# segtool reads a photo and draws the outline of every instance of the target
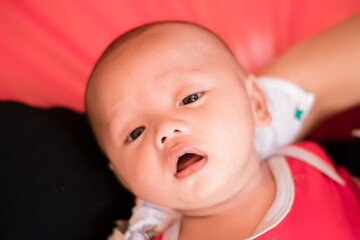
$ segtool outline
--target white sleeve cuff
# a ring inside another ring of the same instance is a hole
[[[273,151],[279,147],[286,145],[294,141],[302,127],[303,123],[311,109],[315,100],[314,94],[306,92],[296,85],[288,81],[286,81],[280,78],[270,77],[261,77],[257,79],[258,84],[264,93],[266,98],[268,109],[272,117],[272,121],[270,125],[262,128],[258,127],[255,130],[255,139],[254,141],[255,149],[260,159],[264,159],[271,151]]]

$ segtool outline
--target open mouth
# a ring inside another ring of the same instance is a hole
[[[177,162],[177,173],[179,173],[183,171],[187,168],[196,163],[202,160],[203,158],[203,156],[197,154],[191,153],[186,153],[179,157],[179,158]]]
[[[206,164],[208,160],[207,155],[197,148],[190,145],[178,144],[171,149],[168,156],[168,163],[172,173],[176,178],[180,179],[186,178],[194,174],[202,169]]]

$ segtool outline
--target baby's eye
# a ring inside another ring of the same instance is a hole
[[[189,104],[196,101],[197,100],[201,97],[202,93],[194,93],[196,94],[192,94],[186,97],[181,101],[180,106]]]
[[[131,142],[135,140],[144,132],[145,128],[145,126],[140,126],[142,127],[138,127],[132,131],[129,135],[126,140],[126,142]]]

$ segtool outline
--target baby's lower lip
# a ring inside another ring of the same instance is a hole
[[[207,162],[207,156],[203,156],[202,159],[190,165],[181,171],[175,174],[175,177],[178,178],[186,178],[199,171],[204,167]]]

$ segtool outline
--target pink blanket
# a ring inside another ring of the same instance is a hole
[[[3,0],[0,5],[0,100],[16,100],[42,107],[57,106],[64,106],[80,112],[84,111],[84,92],[87,79],[96,60],[108,43],[120,34],[132,27],[145,23],[158,20],[184,20],[191,21],[204,25],[220,35],[227,42],[247,71],[258,72],[273,59],[293,44],[317,33],[360,11],[360,0],[287,0],[222,0],[191,0],[173,1],[157,0],[153,1],[139,0],[74,1],[70,0],[58,1],[28,0]]]

